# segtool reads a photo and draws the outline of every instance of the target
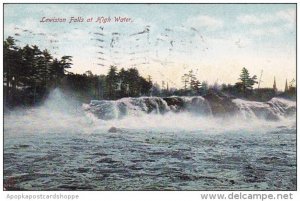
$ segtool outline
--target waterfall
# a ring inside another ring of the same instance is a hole
[[[239,111],[238,115],[241,115],[244,119],[251,118],[261,118],[271,120],[278,120],[283,118],[294,113],[296,113],[296,103],[292,101],[287,100],[280,98],[272,98],[271,100],[266,102],[248,101],[240,99],[233,99],[232,102],[237,106]]]
[[[172,96],[170,97],[146,97],[132,98],[130,97],[117,100],[92,100],[90,104],[84,106],[84,110],[92,113],[100,119],[108,120],[111,119],[120,119],[129,116],[141,116],[149,114],[153,114],[162,115],[166,113],[182,113],[180,112],[190,113],[194,115],[207,116],[211,117],[214,116],[218,117],[219,116],[228,117],[234,115],[240,118],[246,119],[253,118],[272,120],[278,120],[286,117],[295,114],[296,110],[296,102],[280,98],[274,98],[266,102],[262,102],[243,100],[237,98],[233,99],[216,96],[217,98],[208,97],[207,99],[201,96],[185,97]]]

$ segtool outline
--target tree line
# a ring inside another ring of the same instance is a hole
[[[48,50],[41,50],[35,45],[31,46],[27,45],[22,48],[17,46],[13,37],[9,37],[4,41],[3,56],[3,64],[4,92],[4,103],[8,106],[15,106],[23,103],[29,105],[34,104],[42,100],[49,90],[50,89],[58,85],[60,81],[65,75],[68,68],[71,68],[72,56],[64,56],[59,59],[53,57]]]
[[[169,95],[183,95],[187,96],[192,95],[205,95],[208,93],[222,93],[227,95],[241,98],[245,98],[251,100],[262,101],[266,101],[276,96],[294,99],[296,98],[296,88],[294,79],[288,85],[286,80],[286,84],[284,92],[277,91],[276,85],[271,88],[254,88],[254,85],[258,83],[256,75],[251,76],[247,68],[243,67],[239,76],[238,81],[234,84],[220,84],[216,83],[212,85],[208,85],[207,82],[203,81],[202,82],[198,80],[192,70],[182,76],[183,89],[166,92],[163,89],[162,92]]]
[[[149,96],[151,92],[152,86],[152,80],[150,79],[147,80],[141,76],[139,74],[138,70],[135,68],[130,68],[126,70],[122,67],[118,73],[117,68],[116,66],[111,66],[108,73],[106,77],[106,81],[107,95],[110,99],[116,99],[122,97],[136,97],[144,95]]]
[[[128,96],[134,97],[144,95],[150,95],[150,90],[152,87],[152,82],[140,76],[138,70],[134,68],[126,69],[122,68],[118,73],[117,66],[111,66],[107,75],[93,75],[91,71],[81,74],[75,74],[68,71],[72,66],[72,56],[63,56],[60,58],[55,58],[47,49],[41,50],[37,45],[27,45],[23,47],[17,46],[14,37],[9,37],[4,41],[3,56],[4,100],[4,104],[9,107],[18,106],[35,105],[41,103],[47,96],[52,89],[58,87],[70,92],[74,95],[85,100],[96,99],[115,99]]]
[[[201,95],[205,94],[209,90],[221,90],[222,88],[226,88],[226,83],[220,86],[216,83],[212,86],[208,86],[207,82],[205,81],[200,82],[196,77],[196,76],[193,72],[193,70],[190,70],[190,71],[182,76],[182,81],[184,86],[183,90],[190,95]],[[246,94],[251,92],[253,88],[253,85],[257,83],[256,78],[257,80],[257,76],[255,75],[251,77],[248,70],[244,67],[241,72],[240,76],[238,80],[240,80],[234,85],[227,85],[227,86],[231,86],[231,90],[246,95]]]
[[[238,81],[234,85],[228,84],[219,85],[216,83],[209,86],[206,81],[199,81],[192,70],[182,76],[183,89],[177,89],[167,86],[161,88],[157,83],[153,83],[150,76],[146,79],[141,76],[136,68],[131,68],[127,69],[121,68],[120,70],[115,66],[110,66],[108,73],[105,75],[95,75],[90,71],[80,74],[75,74],[68,71],[72,66],[72,56],[63,56],[60,58],[54,58],[47,49],[41,51],[37,45],[18,47],[13,37],[8,37],[4,42],[4,63],[3,69],[4,87],[4,104],[9,107],[18,106],[35,105],[41,103],[47,96],[52,89],[59,87],[82,101],[88,102],[92,99],[118,99],[123,97],[154,96],[167,96],[176,95],[181,96],[200,95],[204,95],[210,92],[221,92],[233,96],[256,100],[267,100],[275,96],[292,97],[296,97],[296,87],[293,82],[288,86],[286,82],[286,89],[283,93],[279,93],[272,88],[254,89],[254,85],[258,83],[256,75],[250,76],[249,72],[246,68],[242,68]]]

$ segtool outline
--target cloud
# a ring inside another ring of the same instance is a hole
[[[247,14],[247,15],[238,16],[238,21],[244,24],[263,25],[261,24],[263,24],[271,22],[274,20],[270,15],[262,15],[256,16],[258,15],[251,15]]]
[[[197,28],[205,28],[213,30],[220,28],[223,26],[223,21],[220,20],[216,18],[210,17],[212,16],[203,15],[199,15],[195,17],[192,17],[188,18],[186,22],[186,26],[189,26]]]
[[[37,5],[34,7],[27,7],[30,11],[42,17],[42,16],[49,17],[55,16],[56,17],[64,17],[77,16],[81,16],[81,14],[80,9],[73,8],[69,7],[62,6],[55,4],[51,4],[53,5],[49,5],[43,6]]]
[[[286,9],[284,10],[278,11],[272,14],[249,15],[249,14],[238,16],[237,19],[240,23],[247,25],[251,25],[255,26],[253,27],[249,30],[249,34],[253,35],[254,36],[271,36],[280,35],[284,33],[289,31],[290,32],[295,30],[296,26],[296,14],[295,9]]]
[[[262,28],[254,29],[250,30],[250,34],[251,34],[255,36],[263,36],[278,35],[283,33],[283,29],[281,29],[277,27],[270,27],[268,28]]]
[[[296,13],[295,9],[287,9],[276,12],[275,14],[264,14],[256,15],[252,14],[252,15],[249,14],[238,16],[237,19],[240,23],[251,25],[263,25],[271,23],[289,23],[294,25],[296,21]]]
[[[287,10],[283,10],[276,13],[276,16],[280,19],[287,22],[287,23],[294,24],[296,23],[296,10],[294,9],[285,9]]]

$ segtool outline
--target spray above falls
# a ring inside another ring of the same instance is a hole
[[[7,112],[5,117],[4,128],[7,133],[16,134],[33,133],[38,130],[41,133],[65,133],[66,129],[70,133],[96,133],[106,131],[111,127],[115,127],[123,129],[152,129],[165,131],[190,130],[201,130],[215,133],[238,129],[249,130],[277,128],[279,126],[295,128],[296,102],[280,98],[274,98],[266,102],[258,102],[232,98],[225,96],[210,94],[205,96],[183,97],[174,96],[168,97],[152,97],[124,98],[117,100],[94,100],[87,104],[77,101],[71,96],[64,93],[59,89],[55,89],[50,94],[44,104],[34,108],[21,109]]]

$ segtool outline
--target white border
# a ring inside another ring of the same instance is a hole
[[[160,192],[154,191],[79,191],[81,192],[73,191],[74,192],[66,191],[58,191],[25,192],[3,191],[3,140],[1,140],[0,147],[1,163],[0,168],[1,175],[0,178],[0,196],[1,200],[9,200],[6,195],[11,194],[17,195],[20,194],[37,195],[44,194],[44,195],[56,193],[79,195],[81,200],[97,201],[101,200],[112,201],[118,200],[131,201],[139,201],[143,200],[148,201],[156,200],[171,201],[201,200],[200,194],[207,193],[223,193],[228,195],[232,192],[228,191],[158,191]],[[260,1],[256,0],[240,1],[233,0],[229,1],[221,0],[202,1],[196,0],[190,0],[186,1],[180,0],[166,0],[162,1],[158,0],[146,1],[129,0],[123,1],[106,0],[102,1],[92,0],[84,1],[72,0],[65,0],[61,1],[57,0],[40,1],[34,0],[30,1],[24,0],[4,0],[6,1],[1,0],[2,7],[0,16],[1,26],[3,28],[3,3],[300,3],[300,1],[288,1],[280,0],[282,1],[274,0],[272,1],[268,0]],[[293,191],[247,191],[244,193],[271,193],[275,195],[278,193],[293,193],[293,200],[300,200],[300,193]],[[1,124],[0,122],[1,138],[3,135],[3,126],[2,122],[3,118],[3,86],[1,83],[0,92],[0,104]],[[3,83],[3,41],[1,40],[2,48],[0,48],[1,58],[0,62],[1,69],[0,82]],[[297,171],[297,184],[300,184],[299,179],[300,175],[298,166]],[[297,70],[297,86],[300,77],[299,74],[299,70]],[[1,39],[3,38],[3,32],[1,28]],[[297,151],[299,144],[299,136],[297,142]],[[297,25],[300,20],[297,14]],[[297,37],[299,40],[299,30],[297,33]],[[298,153],[297,161],[300,161]],[[299,94],[299,87],[296,93]],[[297,107],[297,115],[299,112]],[[297,124],[298,130],[299,128],[299,124]],[[297,185],[299,191],[299,185]],[[238,191],[234,192],[238,194]],[[297,59],[299,52],[298,50]]]

